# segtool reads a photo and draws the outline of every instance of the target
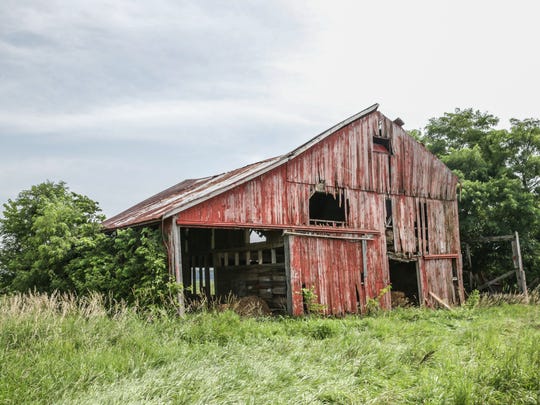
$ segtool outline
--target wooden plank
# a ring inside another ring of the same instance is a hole
[[[179,288],[178,289],[177,297],[178,305],[178,316],[185,316],[185,306],[183,288],[182,260],[181,243],[181,237],[180,228],[173,219],[171,230],[172,247],[174,260],[174,268],[175,280]]]
[[[294,238],[288,235],[284,235],[284,248],[285,264],[285,268],[287,291],[287,311],[289,315],[295,315],[294,307],[293,302],[293,297],[292,272],[292,267],[290,250],[291,238]]]
[[[514,240],[512,244],[513,252],[514,253],[513,257],[514,265],[515,265],[518,282],[520,286],[521,291],[524,296],[526,302],[528,303],[529,300],[525,273],[523,268],[519,237],[517,230],[514,235]]]
[[[453,309],[445,302],[435,294],[434,293],[430,291],[429,294],[432,298],[433,298],[440,304],[447,309],[451,311],[453,311]]]
[[[482,242],[486,242],[505,241],[514,240],[515,236],[516,235],[505,235],[501,236],[496,236],[484,237],[480,237],[479,236],[478,241]]]
[[[478,290],[481,290],[491,286],[499,281],[500,281],[513,275],[515,272],[516,271],[512,270],[508,272],[507,272],[500,276],[499,276],[492,280],[483,284],[478,287]]]

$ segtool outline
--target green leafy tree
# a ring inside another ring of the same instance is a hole
[[[540,219],[540,120],[530,119],[520,120],[512,119],[510,129],[497,129],[499,119],[488,113],[470,109],[457,109],[451,113],[446,113],[441,117],[430,119],[422,135],[415,134],[428,148],[449,166],[460,178],[463,190],[460,204],[460,230],[462,241],[472,244],[475,269],[489,272],[495,275],[508,270],[511,251],[508,243],[491,246],[477,243],[478,237],[510,234],[517,230],[520,234],[526,270],[533,279],[540,277],[540,258],[539,253]]]
[[[56,183],[48,181],[21,192],[17,198],[4,204],[3,216],[0,220],[1,247],[0,252],[0,288],[7,290],[23,291],[34,288],[40,291],[49,291],[56,290],[65,291],[73,289],[73,284],[65,269],[77,256],[77,247],[85,244],[94,239],[100,231],[100,224],[103,219],[98,204],[86,196],[71,192],[64,182]]]

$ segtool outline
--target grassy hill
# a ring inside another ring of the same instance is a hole
[[[40,403],[69,403],[86,404],[107,403],[250,404],[383,403],[393,404],[442,403],[515,403],[536,404],[540,399],[540,305],[503,304],[450,311],[406,309],[364,317],[348,317],[340,319],[305,318],[298,319],[282,318],[243,319],[231,312],[191,314],[182,320],[165,314],[138,311],[119,305],[111,310],[105,310],[100,296],[78,300],[65,296],[21,295],[0,298],[0,404]]]

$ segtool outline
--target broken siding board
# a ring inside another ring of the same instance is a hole
[[[456,299],[454,298],[452,276],[452,259],[441,259],[439,260],[429,260],[425,261],[426,274],[428,279],[428,289],[450,305],[456,305]]]

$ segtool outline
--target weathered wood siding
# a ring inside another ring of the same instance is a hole
[[[304,303],[302,289],[312,289],[317,296],[317,302],[322,305],[327,313],[338,314],[361,312],[365,311],[366,297],[372,297],[389,282],[387,272],[381,271],[380,264],[384,262],[379,250],[380,238],[367,242],[367,272],[364,276],[362,242],[358,240],[333,239],[330,235],[321,235],[325,237],[288,235],[289,258],[292,304],[292,311],[294,315],[304,314]],[[347,237],[354,238],[354,235],[341,235]]]

